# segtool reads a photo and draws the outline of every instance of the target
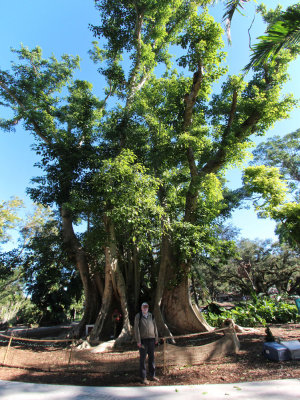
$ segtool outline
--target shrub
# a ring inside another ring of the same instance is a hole
[[[290,322],[295,323],[300,322],[300,317],[296,306],[288,304],[282,301],[273,300],[266,297],[256,297],[251,301],[238,306],[231,310],[226,310],[221,307],[222,312],[220,316],[209,311],[206,315],[206,319],[209,324],[216,327],[220,327],[225,319],[230,318],[237,324],[243,326],[252,326],[265,325],[271,323],[288,323]]]
[[[27,301],[24,305],[24,306],[18,313],[18,321],[16,321],[16,322],[27,325],[32,324],[34,325],[39,324],[40,318],[41,320],[42,315],[41,311],[29,300],[27,300]]]

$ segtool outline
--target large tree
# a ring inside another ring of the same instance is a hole
[[[104,100],[94,97],[89,82],[72,80],[73,70],[79,65],[76,58],[65,56],[61,60],[43,58],[40,49],[18,51],[20,62],[13,67],[13,72],[0,72],[0,93],[3,103],[11,108],[14,114],[11,120],[2,122],[3,128],[10,129],[22,119],[26,129],[37,137],[36,151],[41,155],[41,165],[45,175],[34,180],[35,186],[29,191],[33,199],[42,203],[55,205],[60,214],[63,242],[73,263],[77,266],[83,285],[85,297],[85,313],[77,332],[81,334],[85,324],[96,322],[92,337],[104,336],[110,310],[115,304],[122,309],[123,327],[119,340],[130,337],[130,325],[141,299],[151,300],[161,335],[173,332],[193,332],[210,329],[197,308],[192,305],[189,290],[189,279],[193,265],[200,257],[214,252],[218,235],[218,224],[228,208],[238,201],[239,194],[230,192],[225,186],[224,171],[243,160],[252,135],[262,135],[277,119],[284,118],[295,103],[291,96],[280,97],[280,90],[287,78],[286,69],[293,56],[286,50],[271,66],[255,68],[252,79],[247,83],[241,75],[225,77],[220,93],[211,94],[213,84],[227,73],[222,37],[222,29],[205,8],[209,1],[164,0],[156,1],[95,1],[100,17],[99,26],[91,27],[95,36],[101,38],[102,48],[95,42],[91,55],[107,82]],[[85,234],[75,235],[74,224],[85,221],[87,228]],[[178,53],[177,60],[172,59],[169,48]],[[57,92],[63,88],[69,93],[64,97]]]

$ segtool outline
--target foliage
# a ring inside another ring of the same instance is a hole
[[[254,201],[255,207],[259,212],[259,216],[264,217],[269,216],[278,222],[276,230],[282,240],[294,247],[300,246],[299,237],[300,222],[299,203],[299,130],[286,135],[282,138],[276,137],[270,139],[265,143],[260,144],[254,153],[255,158],[254,163],[264,162],[267,166],[264,165],[246,168],[244,175],[245,190],[249,193],[261,195],[258,199]],[[285,194],[294,197],[295,201],[290,201]],[[279,171],[281,172],[282,176],[280,176]]]
[[[18,223],[20,236],[19,241],[19,247],[7,252],[1,252],[0,257],[0,269],[1,273],[0,290],[0,298],[1,316],[3,321],[17,322],[22,314],[23,322],[37,322],[47,318],[57,323],[59,319],[59,311],[62,319],[73,299],[80,295],[81,283],[60,246],[61,240],[58,227],[52,212],[47,208],[37,205],[32,214],[23,219],[19,218]],[[30,320],[26,321],[31,311],[33,314]],[[30,295],[30,299],[23,294]],[[60,266],[65,262],[64,268]]]
[[[26,301],[26,298],[22,290],[22,285],[20,281],[20,272],[17,270],[10,273],[9,277],[5,277],[1,276],[0,283],[0,323],[11,323],[16,321],[16,316],[20,309],[22,309]]]
[[[294,132],[284,135],[283,137],[275,136],[259,144],[255,149],[253,153],[254,158],[252,163],[257,165],[262,164],[271,167],[276,167],[280,170],[280,174],[284,177],[289,188],[295,199],[297,199],[300,194],[300,189],[299,185],[300,179],[300,128]]]
[[[127,229],[127,239],[132,241],[142,248],[150,246],[147,240],[147,235],[154,237],[159,229],[159,219],[163,211],[157,203],[156,196],[160,181],[149,174],[145,167],[136,162],[136,157],[131,150],[123,150],[117,157],[103,161],[103,165],[99,168],[99,172],[94,177],[92,183],[95,195],[95,203],[94,205],[95,213],[99,218],[105,212],[106,216],[112,218],[116,227],[122,231]]]
[[[27,246],[24,257],[23,270],[26,292],[30,295],[32,303],[37,307],[41,314],[41,323],[63,322],[65,319],[73,299],[79,299],[81,295],[81,282],[71,263],[61,245],[61,239],[56,220],[45,220]]]
[[[281,240],[286,242],[295,247],[299,246],[300,215],[299,208],[299,195],[300,191],[299,182],[299,178],[300,174],[299,169],[299,148],[300,129],[295,132],[288,134],[281,138],[276,136],[270,139],[265,143],[261,143],[254,152],[254,163],[262,162],[272,168],[277,167],[284,178],[286,182],[276,182],[265,176],[266,181],[261,183],[261,187],[252,187],[252,191],[259,193],[266,197],[261,191],[267,192],[270,199],[274,199],[273,193],[276,192],[286,184],[289,189],[289,197],[294,199],[294,201],[279,201],[277,205],[272,201],[267,200],[264,205],[257,207],[263,210],[260,215],[268,215],[278,222],[276,230]],[[278,189],[268,189],[274,184],[278,185]],[[264,169],[265,167],[261,166],[256,168]]]
[[[31,298],[26,298],[23,303],[21,308],[18,311],[15,317],[12,321],[13,324],[17,324],[34,325],[39,325],[40,322],[43,316],[43,314],[41,310],[29,299]]]
[[[295,294],[300,294],[299,254],[300,253],[286,244],[274,243],[268,240],[264,241],[243,239],[236,243],[235,253],[228,253],[228,257],[221,261],[218,257],[218,252],[215,258],[202,259],[202,263],[195,268],[196,276],[201,278],[201,282],[209,291],[209,298],[203,299],[206,304],[209,299],[215,301],[219,293],[230,293],[239,294],[240,296],[263,293],[268,294],[271,288],[276,288],[280,295]],[[201,289],[199,293],[201,296]]]
[[[261,217],[271,216],[270,215],[275,208],[282,204],[286,198],[286,194],[287,190],[285,182],[281,180],[278,168],[261,166],[254,167],[248,167],[244,170],[243,179],[243,183],[246,190],[249,194],[254,193],[259,193],[264,202],[260,203],[259,200],[254,200],[254,203],[256,211],[260,210],[258,214]]]
[[[300,321],[300,317],[296,306],[281,301],[277,301],[264,297],[259,297],[246,303],[235,307],[234,309],[230,310],[221,309],[223,314],[217,315],[209,312],[206,316],[207,321],[213,326],[221,326],[223,321],[229,318],[234,320],[235,323],[241,326],[252,326],[265,325],[271,323],[273,324],[278,323],[283,324],[291,322],[296,323]]]
[[[218,293],[227,292],[232,291],[231,282],[226,278],[224,278],[224,271],[231,259],[238,256],[238,250],[235,241],[239,232],[231,226],[226,226],[220,225],[216,232],[216,237],[215,241],[210,242],[209,252],[202,251],[197,257],[194,257],[194,262],[192,270],[193,278],[194,278],[195,292],[203,304],[207,304],[210,300],[215,300]],[[208,243],[206,243],[206,247],[208,247]]]
[[[23,286],[21,266],[22,260],[20,249],[12,249],[14,250],[0,252],[0,323],[9,323],[13,321],[19,309],[23,307],[25,299],[22,289]],[[5,244],[11,239],[10,234],[10,230],[14,229],[21,226],[21,218],[18,214],[19,209],[23,207],[23,203],[19,198],[15,198],[8,201],[2,201],[0,204],[0,243]]]
[[[295,202],[291,202],[285,204],[280,208],[273,211],[272,216],[278,223],[276,230],[282,240],[285,241],[294,247],[298,246],[299,249],[300,245],[299,233],[300,229],[300,204]]]
[[[226,3],[225,12],[223,16],[223,20],[225,20],[226,24],[226,31],[229,43],[231,43],[231,38],[230,29],[233,16],[237,10],[240,14],[243,8],[244,3],[246,3],[250,1],[248,0],[227,0]]]
[[[20,219],[17,214],[18,210],[23,206],[23,202],[17,198],[7,201],[1,201],[0,204],[0,243],[6,243],[10,238],[8,231],[16,226],[17,223]]]
[[[253,53],[250,61],[245,68],[246,71],[253,67],[261,65],[265,63],[269,60],[274,60],[281,49],[292,49],[300,45],[300,8],[299,4],[295,4],[287,8],[286,12],[278,12],[279,6],[277,10],[277,18],[268,27],[266,35],[259,37],[260,42],[253,46]],[[263,10],[262,6],[260,10]]]

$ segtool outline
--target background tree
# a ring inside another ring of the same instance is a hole
[[[1,252],[0,257],[0,326],[5,325],[12,322],[16,322],[16,316],[18,312],[24,305],[26,301],[26,297],[23,291],[23,284],[21,268],[22,266],[22,261],[19,254],[19,250],[12,250],[7,252]]]
[[[269,139],[265,142],[260,143],[253,152],[254,158],[251,164],[259,165],[261,164],[272,167],[277,167],[279,170],[282,176],[286,181],[292,195],[297,202],[299,200],[300,192],[300,128],[296,131],[288,134],[282,137],[276,136]]]
[[[203,287],[207,288],[208,292],[203,304],[217,300],[217,296],[221,293],[231,293],[238,294],[242,299],[242,296],[256,294],[263,294],[268,295],[271,289],[276,288],[279,294],[283,296],[299,294],[299,283],[300,279],[299,268],[299,252],[286,244],[273,243],[269,240],[256,240],[242,239],[236,242],[235,254],[223,262],[213,259],[209,262],[203,263],[198,266],[198,273],[202,279],[201,283]]]
[[[49,219],[43,221],[25,248],[22,266],[25,292],[30,296],[32,302],[40,313],[40,318],[39,323],[42,325],[62,323],[66,321],[72,303],[80,300],[82,293],[82,285],[78,274],[68,256],[65,248],[61,246],[62,240],[58,222],[54,219]]]
[[[15,198],[8,201],[1,201],[0,206],[0,244],[7,242],[10,238],[9,234],[9,230],[13,229],[20,220],[20,218],[17,213],[20,208],[23,207],[23,201],[17,198]]]
[[[260,294],[261,293],[267,294],[272,287],[276,287],[279,293],[286,295],[298,290],[299,272],[298,253],[294,250],[285,244],[281,245],[278,243],[271,243],[271,241],[251,241],[247,239],[242,239],[237,245],[237,252],[238,256],[230,261],[221,275],[223,280],[225,280],[233,290],[238,292],[242,295],[248,295],[252,293]]]
[[[254,152],[254,159],[253,164],[264,163],[267,167],[262,166],[250,167],[245,171],[244,180],[250,192],[259,194],[265,200],[259,204],[259,201],[255,203],[262,217],[269,216],[278,222],[276,230],[281,240],[289,243],[293,246],[299,246],[300,213],[299,196],[299,150],[300,146],[299,139],[299,129],[298,131],[286,135],[282,138],[276,137],[270,139],[266,142],[260,144]]]
[[[20,283],[20,256],[18,250],[5,251],[1,247],[0,256],[0,324],[4,324],[13,319],[25,300]],[[10,232],[13,229],[17,227],[21,220],[18,212],[23,205],[23,203],[19,198],[15,198],[8,201],[1,201],[0,206],[0,245],[3,245],[11,239]]]

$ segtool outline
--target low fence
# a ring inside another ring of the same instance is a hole
[[[74,339],[51,340],[47,339],[41,340],[17,337],[0,334],[0,365],[17,368],[32,369],[44,371],[110,372],[117,371],[129,371],[138,369],[139,355],[137,350],[119,350],[102,353],[94,353],[89,349],[78,350]],[[180,336],[166,337],[161,339],[162,344],[156,350],[156,366],[162,368],[165,374],[168,367],[175,365],[180,366],[195,365],[222,357],[227,354],[236,353],[239,349],[239,342],[235,331],[231,328],[226,328],[213,331]]]
[[[75,342],[74,339],[64,339],[52,340],[48,339],[42,340],[18,337],[18,336],[0,334],[0,365],[19,368],[35,368],[45,370],[57,369],[57,367],[70,367],[72,352],[75,346]]]
[[[195,365],[220,358],[227,354],[237,353],[240,347],[238,338],[234,329],[230,327],[212,331],[213,332],[198,333],[196,334],[163,338],[163,348],[161,352],[161,362],[165,373],[168,366],[176,365],[177,366]],[[174,339],[177,343],[175,345],[170,343],[170,339]],[[188,345],[181,345],[184,341],[188,341]]]

